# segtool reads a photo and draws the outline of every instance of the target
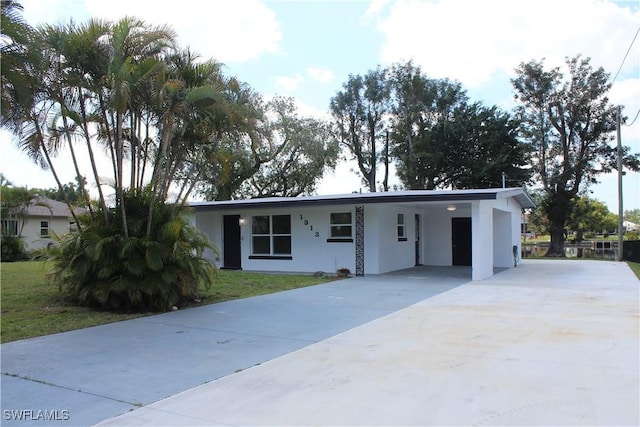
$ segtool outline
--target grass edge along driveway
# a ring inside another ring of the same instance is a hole
[[[23,261],[25,262],[0,263],[0,342],[3,343],[94,326],[151,315],[156,313],[117,313],[76,306],[65,298],[54,285],[47,283],[47,264],[42,261]],[[201,302],[192,307],[271,293],[319,284],[336,279],[331,277],[316,277],[309,275],[270,274],[220,270],[215,281],[209,289],[201,292]]]
[[[26,261],[11,263],[0,263],[0,342],[5,343],[22,339],[41,336],[146,316],[158,313],[115,313],[77,306],[66,300],[56,287],[46,282],[47,263],[40,261]],[[216,281],[209,290],[202,292],[202,302],[194,306],[203,305],[260,295],[323,283],[335,279],[330,277],[320,278],[309,275],[267,274],[236,271],[220,270]],[[626,262],[636,275],[640,279],[640,263]]]

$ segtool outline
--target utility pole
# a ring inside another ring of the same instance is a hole
[[[617,257],[618,261],[624,261],[623,252],[623,202],[622,179],[623,174],[622,165],[622,156],[621,133],[621,108],[619,105],[617,108],[616,120],[617,136],[617,158],[618,180],[618,250]]]

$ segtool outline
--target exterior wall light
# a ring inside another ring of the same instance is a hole
[[[241,226],[245,224],[246,223],[246,219],[244,217],[240,217],[239,220],[239,225]]]
[[[450,205],[447,205],[446,209],[449,211],[455,211],[457,209],[456,205],[452,204],[448,204]]]

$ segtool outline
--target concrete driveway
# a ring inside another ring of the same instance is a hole
[[[469,269],[413,269],[393,274],[352,279],[291,291],[171,313],[2,345],[2,425],[242,425],[639,425],[640,342],[639,320],[640,284],[626,264],[602,261],[525,260],[520,266],[479,282],[469,282]]]
[[[211,305],[0,345],[2,426],[87,426],[265,362],[336,335],[468,282],[471,276],[469,268],[425,268],[395,274],[344,280],[275,294]],[[155,425],[167,424],[162,420],[154,420]]]
[[[522,265],[480,282],[470,282],[349,330],[280,357],[102,422],[100,426],[143,425],[352,425],[571,425],[636,426],[640,424],[639,282],[625,263],[598,261],[525,260]],[[420,281],[409,276],[396,282],[401,286]],[[374,285],[380,278],[360,282]]]

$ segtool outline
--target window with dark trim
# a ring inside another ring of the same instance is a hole
[[[252,255],[248,258],[253,259],[291,259],[291,215],[257,215],[252,217]]]
[[[405,232],[406,228],[405,227],[405,219],[404,214],[398,212],[397,217],[397,235],[398,241],[407,241],[407,238]]]
[[[17,236],[18,234],[18,221],[14,219],[3,219],[1,225],[1,231],[2,235],[7,236]]]
[[[335,213],[330,213],[330,230],[328,242],[353,242],[353,236],[352,232],[353,228],[352,217],[352,212],[339,212]]]
[[[45,238],[49,238],[50,237],[49,232],[49,221],[47,220],[43,220],[41,221],[40,222],[40,236]]]

